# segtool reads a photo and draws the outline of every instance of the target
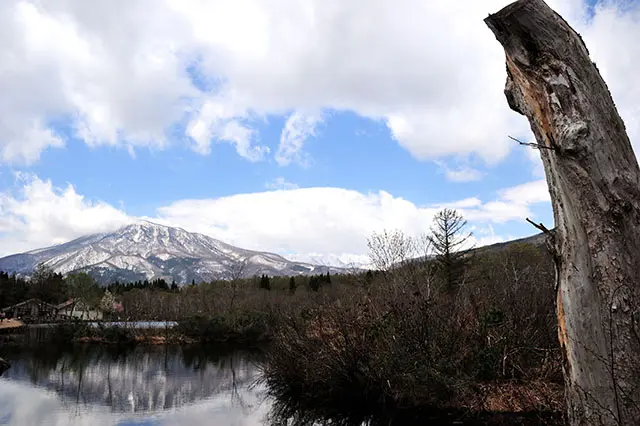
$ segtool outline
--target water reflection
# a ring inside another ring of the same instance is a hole
[[[57,347],[53,345],[39,345],[34,347],[18,349],[2,348],[2,355],[13,365],[0,380],[0,424],[28,426],[33,425],[163,425],[178,424],[184,426],[210,424],[263,425],[269,408],[260,386],[252,386],[259,375],[256,355],[244,352],[221,352],[212,348],[166,347],[137,347],[124,352],[97,345],[84,345],[69,347]]]

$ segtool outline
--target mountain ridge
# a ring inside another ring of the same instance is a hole
[[[86,235],[67,242],[0,258],[0,270],[27,276],[41,263],[64,275],[73,272],[88,272],[103,284],[115,281],[132,281],[161,278],[183,284],[193,281],[199,282],[264,274],[271,275],[302,275],[346,272],[346,268],[292,261],[274,253],[239,248],[200,233],[192,233],[178,227],[171,227],[140,219],[113,232],[105,232]]]

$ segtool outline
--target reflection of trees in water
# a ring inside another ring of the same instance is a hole
[[[37,386],[55,390],[66,404],[78,406],[85,404],[99,404],[109,406],[114,411],[150,411],[177,407],[211,397],[223,392],[231,392],[240,403],[241,390],[250,385],[257,375],[254,355],[236,351],[222,352],[209,347],[175,347],[171,346],[145,347],[140,346],[124,350],[102,345],[82,345],[62,347],[53,345],[39,345],[31,348],[15,349],[7,354],[12,363],[12,368],[5,376],[10,379],[28,381]]]

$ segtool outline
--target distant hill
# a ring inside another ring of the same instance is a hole
[[[272,276],[293,275],[307,275],[323,273],[343,273],[348,271],[342,268],[291,261],[277,254],[247,250],[230,245],[202,234],[188,232],[180,228],[165,226],[146,221],[139,221],[111,233],[92,234],[58,245],[0,258],[0,270],[29,276],[38,264],[43,263],[59,273],[86,272],[92,275],[102,284],[118,281],[123,282],[161,278],[181,284],[189,283],[193,280],[198,282],[232,278],[240,270],[243,277],[265,274]]]
[[[477,253],[491,251],[500,251],[516,244],[532,244],[538,247],[542,247],[545,245],[546,237],[544,233],[540,233],[531,236],[513,240],[493,244],[485,246],[478,247],[471,250]]]

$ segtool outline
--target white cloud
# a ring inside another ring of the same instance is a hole
[[[45,3],[23,0],[7,0],[0,3],[0,62],[3,66],[0,88],[0,158],[5,162],[33,162],[45,147],[60,146],[65,142],[47,129],[52,120],[71,120],[77,136],[90,145],[147,146],[162,148],[170,144],[164,131],[177,124],[183,124],[196,152],[208,154],[212,140],[233,142],[240,155],[256,161],[268,153],[249,121],[292,111],[346,110],[384,122],[395,140],[418,158],[425,159],[446,155],[476,153],[489,164],[502,160],[513,146],[505,135],[530,135],[525,118],[509,111],[502,91],[505,77],[503,50],[483,22],[488,13],[497,11],[511,0],[465,1],[454,4],[448,1],[314,0],[303,2],[288,0],[244,0],[233,2],[194,0],[116,0],[89,6],[85,0],[52,0]],[[582,1],[549,1],[582,33],[612,91],[634,141],[640,130],[636,101],[640,92],[636,70],[640,64],[640,46],[632,41],[640,36],[638,8],[618,14],[618,2],[608,1],[597,5],[595,18],[587,22]],[[285,163],[289,147],[296,153],[302,139],[284,138],[283,158]]]
[[[133,220],[127,214],[103,202],[87,200],[84,196],[78,194],[73,186],[68,184],[66,188],[55,188],[49,180],[44,181],[32,176],[19,175],[19,179],[25,186],[16,194],[0,192],[0,256],[21,252],[64,242],[87,234],[113,230]]]
[[[410,235],[416,236],[429,230],[434,212],[443,207],[453,207],[458,209],[472,225],[485,229],[487,224],[523,221],[525,217],[534,217],[529,207],[535,204],[548,203],[549,197],[544,179],[500,190],[496,199],[484,202],[478,198],[469,198],[452,203],[422,207],[383,191],[364,194],[356,191],[338,188],[294,188],[283,179],[275,179],[283,190],[235,195],[216,199],[180,200],[158,209],[156,216],[147,219],[205,234],[240,247],[288,254],[292,258],[316,261],[323,259],[335,264],[361,262],[367,252],[366,241],[372,232],[387,229],[399,229]],[[18,175],[24,186],[17,194],[8,192],[0,192],[0,255],[6,255],[64,242],[90,233],[111,231],[136,219],[122,210],[103,202],[87,200],[70,185],[57,189],[52,183],[29,175]],[[490,235],[476,235],[477,243],[498,241],[500,236]]]
[[[277,163],[282,166],[286,166],[293,162],[299,163],[304,166],[309,164],[309,158],[307,154],[302,151],[303,145],[307,139],[316,135],[316,128],[322,121],[322,116],[315,114],[307,114],[296,111],[289,116],[282,131],[280,142],[275,158]]]
[[[444,172],[445,176],[448,181],[460,183],[466,182],[477,181],[482,179],[486,174],[468,165],[463,165],[451,168],[444,163],[436,160],[436,162]]]
[[[56,119],[72,119],[76,134],[91,145],[102,144],[140,146],[150,145],[161,147],[165,144],[164,129],[182,117],[189,99],[198,94],[191,85],[185,71],[184,62],[176,52],[177,47],[171,30],[173,23],[162,8],[153,8],[153,2],[138,1],[130,2],[114,1],[90,7],[83,1],[52,1],[46,3],[10,0],[0,4],[0,62],[3,68],[0,84],[0,150],[5,161],[33,161],[45,146],[59,146],[61,142],[45,132],[43,126]]]
[[[268,189],[284,190],[297,189],[299,186],[296,184],[288,181],[283,177],[278,177],[271,181],[265,183],[265,187]]]
[[[534,181],[512,187],[500,191],[500,198],[508,202],[512,202],[518,204],[523,204],[527,205],[531,204],[547,202],[551,201],[547,183],[544,179]]]
[[[434,212],[445,206],[458,208],[471,224],[484,228],[483,223],[504,223],[510,221],[523,221],[527,217],[536,217],[530,210],[531,205],[548,202],[548,191],[545,198],[546,184],[543,180],[508,188],[499,192],[495,200],[483,202],[476,197],[445,205],[421,207],[383,191],[365,194],[350,190],[337,188],[308,188],[285,191],[243,194],[212,200],[182,200],[158,210],[158,221],[203,233],[245,248],[274,251],[287,254],[296,259],[318,262],[322,260],[337,264],[362,263],[367,255],[366,241],[372,232],[387,229],[399,229],[410,235],[416,236],[429,230]],[[479,245],[502,241],[506,238],[491,233],[474,236],[474,243]]]
[[[204,155],[209,154],[211,150],[211,141],[215,140],[228,142],[234,144],[239,155],[251,161],[261,160],[269,151],[269,147],[257,145],[255,131],[241,122],[247,118],[244,111],[235,110],[227,104],[217,101],[207,100],[202,106],[195,117],[189,122],[186,130],[187,134],[194,142],[193,147],[194,151]]]
[[[282,253],[293,253],[298,256],[333,255],[340,257],[366,254],[366,239],[374,230],[386,228],[399,228],[414,234],[420,233],[430,222],[434,209],[418,207],[409,201],[395,197],[383,191],[365,194],[350,190],[337,188],[304,188],[289,190],[237,195],[211,200],[183,200],[159,209],[156,220],[206,234],[238,246],[251,249],[275,251]]]
[[[498,197],[494,200],[483,203],[480,199],[474,197],[450,203],[443,204],[439,207],[446,207],[458,209],[470,222],[482,222],[503,223],[514,220],[524,221],[526,217],[533,217],[534,215],[530,208],[532,204],[550,203],[550,197],[546,181],[543,179],[538,180],[515,186],[498,191]]]

